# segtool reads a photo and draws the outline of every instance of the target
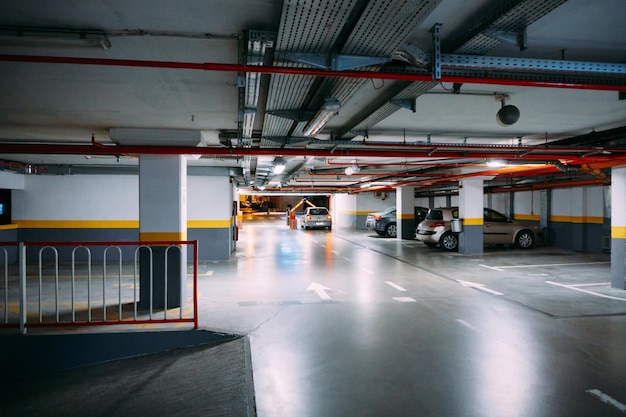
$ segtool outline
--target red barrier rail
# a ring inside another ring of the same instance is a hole
[[[24,333],[27,327],[47,327],[129,325],[192,323],[194,329],[198,329],[198,301],[197,296],[198,270],[198,242],[194,240],[177,241],[78,241],[0,242],[0,263],[4,256],[4,278],[0,284],[1,321],[0,327],[18,328]],[[188,259],[186,250],[189,246],[193,248],[191,310],[185,296],[188,277]],[[177,283],[179,292],[173,291],[174,305],[168,307],[170,289],[177,290]],[[91,272],[98,267],[102,267],[102,274],[98,277]],[[177,268],[180,276],[169,273]],[[169,254],[173,251],[178,252],[179,258]],[[177,311],[177,317],[170,316]]]

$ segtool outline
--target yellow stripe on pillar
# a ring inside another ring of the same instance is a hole
[[[187,235],[186,231],[184,232],[141,232],[139,237],[141,242],[164,241],[182,241],[187,240]]]
[[[611,229],[611,237],[613,238],[622,239],[626,239],[626,226],[612,226]]]
[[[468,226],[481,226],[485,223],[482,222],[484,221],[483,218],[464,218],[463,221],[463,225]]]

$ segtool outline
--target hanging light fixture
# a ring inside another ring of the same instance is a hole
[[[338,114],[338,111],[340,107],[340,102],[336,99],[332,98],[324,99],[324,103],[322,107],[315,115],[306,125],[303,131],[303,135],[307,137],[311,137],[316,135],[328,122],[331,118]]]
[[[111,43],[106,33],[100,30],[45,28],[13,27],[2,26],[0,29],[0,45],[9,46],[32,47],[91,47],[100,48],[107,50],[111,47]]]
[[[346,168],[345,171],[346,175],[351,176],[349,175],[357,174],[360,172],[360,168],[355,162],[353,165]]]

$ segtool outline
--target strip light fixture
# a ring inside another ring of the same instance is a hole
[[[312,137],[316,135],[328,122],[331,118],[338,114],[338,111],[340,107],[340,103],[337,99],[329,98],[324,100],[323,106],[307,124],[304,128],[303,135],[307,137]]]
[[[111,43],[106,33],[98,30],[69,29],[47,28],[12,27],[7,26],[0,26],[0,46],[37,47],[91,47],[100,48],[107,50],[111,47]]]

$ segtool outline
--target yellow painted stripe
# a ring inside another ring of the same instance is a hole
[[[94,229],[127,228],[139,229],[139,220],[17,220],[14,224],[6,225],[0,225],[0,230],[6,229],[29,228],[37,228],[60,229],[64,228],[73,229],[83,228],[86,229],[92,228]],[[229,228],[233,223],[235,219],[228,219],[226,220],[188,220],[187,225],[188,228]]]
[[[604,224],[604,218],[600,216],[551,216],[551,221],[556,222],[570,223],[579,224],[585,224],[583,223],[592,224]]]
[[[139,228],[139,220],[18,220],[14,223],[20,228]]]
[[[185,230],[185,232],[141,232],[139,237],[141,242],[142,241],[148,242],[153,241],[178,241],[187,239],[187,235]]]
[[[233,219],[229,219],[227,220],[188,220],[187,225],[188,228],[229,228],[233,223]]]
[[[468,226],[480,226],[484,224],[484,220],[481,216],[481,218],[464,218],[463,221],[463,225]]]
[[[515,220],[535,221],[539,221],[540,219],[540,215],[536,214],[517,214],[517,212],[514,216]]]
[[[396,217],[399,218],[402,220],[412,220],[416,217],[415,216],[414,214],[402,214]]]
[[[612,226],[611,229],[611,237],[613,238],[622,239],[626,239],[626,226]]]

